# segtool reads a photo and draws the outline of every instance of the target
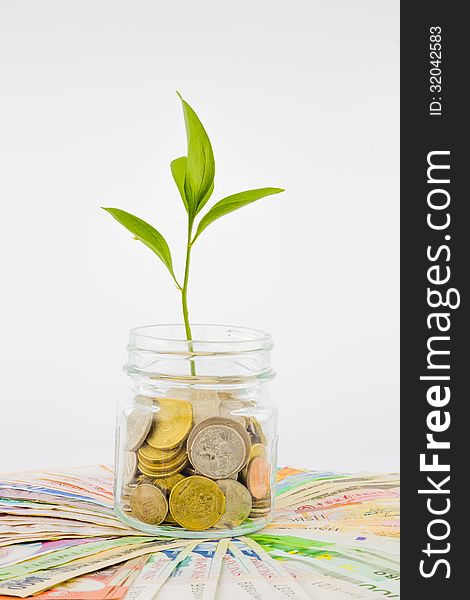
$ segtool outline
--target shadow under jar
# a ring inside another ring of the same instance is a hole
[[[119,406],[116,434],[115,485],[115,513],[126,524],[155,535],[190,538],[218,538],[242,535],[261,529],[270,521],[274,499],[275,471],[277,459],[277,413],[270,400],[269,383],[275,375],[270,365],[271,337],[262,331],[220,325],[192,325],[192,342],[186,341],[184,325],[155,325],[130,330],[129,361],[125,368],[131,380],[130,396]]]

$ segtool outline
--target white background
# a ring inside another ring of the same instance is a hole
[[[276,345],[273,361],[279,376],[274,383],[281,413],[280,464],[349,470],[394,469],[398,464],[398,2],[369,0],[195,1],[0,0],[0,29],[1,375],[0,470],[112,461],[115,405],[126,386],[123,370],[128,329],[135,325],[181,321],[178,295],[160,261],[100,209],[99,205],[122,207],[152,222],[169,240],[179,274],[183,259],[185,212],[169,170],[169,161],[185,153],[184,126],[176,89],[181,91],[198,113],[212,139],[217,165],[215,200],[240,190],[265,186],[283,186],[287,193],[265,199],[210,226],[194,249],[190,299],[192,322],[220,322],[265,329],[272,333]]]

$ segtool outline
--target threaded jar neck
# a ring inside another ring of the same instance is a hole
[[[170,325],[152,325],[135,328],[130,331],[128,349],[128,362],[125,369],[130,376],[153,380],[170,381],[178,385],[244,385],[271,379],[276,375],[270,365],[270,354],[273,346],[271,336],[265,332],[253,329],[222,325],[210,325],[196,324],[192,325],[192,339],[189,343],[186,338],[184,324],[172,324]],[[194,365],[193,371],[190,364]]]

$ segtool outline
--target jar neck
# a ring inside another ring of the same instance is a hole
[[[184,338],[184,325],[157,325],[137,328],[131,331],[128,349],[128,361],[125,371],[141,385],[153,387],[164,386],[192,386],[200,388],[219,387],[235,388],[259,385],[273,378],[275,374],[270,365],[270,357],[272,346],[271,337],[267,334],[256,330],[226,326],[208,325],[192,325],[193,338],[190,342]]]

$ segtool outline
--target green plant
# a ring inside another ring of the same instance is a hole
[[[264,197],[282,192],[284,189],[268,187],[240,192],[222,199],[213,205],[202,217],[196,226],[196,219],[210,198],[214,190],[215,162],[210,140],[201,122],[189,104],[178,94],[182,102],[187,138],[187,156],[179,157],[171,162],[171,171],[187,213],[187,233],[186,256],[183,283],[180,284],[175,274],[170,249],[164,237],[153,226],[139,218],[123,210],[115,208],[103,208],[132,233],[135,239],[140,241],[156,254],[166,266],[177,288],[181,294],[183,315],[187,340],[191,347],[192,334],[189,320],[188,301],[188,288],[190,269],[191,252],[195,242],[207,227],[216,220],[225,215]],[[191,373],[195,374],[194,365],[191,361]]]

